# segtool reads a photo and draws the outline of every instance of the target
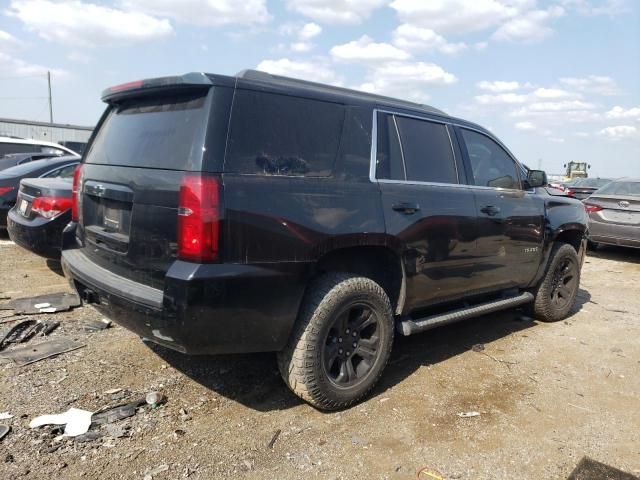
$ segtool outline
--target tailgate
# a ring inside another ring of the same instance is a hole
[[[81,179],[78,234],[86,256],[100,266],[118,275],[155,288],[162,288],[165,274],[177,255],[177,214],[179,191],[182,178],[187,171],[199,171],[202,166],[207,110],[207,91],[150,97],[131,98],[109,108],[102,121],[85,157]]]

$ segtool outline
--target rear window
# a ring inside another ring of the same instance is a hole
[[[196,170],[200,168],[203,151],[202,140],[205,94],[193,94],[186,96],[161,97],[149,99],[136,99],[112,108],[97,134],[86,156],[86,163],[180,170]]]
[[[4,143],[0,143],[0,156],[11,154],[20,153],[33,153],[42,151],[39,145],[28,144],[14,143],[6,143],[2,142]]]
[[[599,189],[597,192],[598,195],[607,195],[632,196],[640,196],[640,182],[622,181],[614,181]]]
[[[224,171],[238,173],[268,175],[303,176],[329,176],[332,172],[340,143],[344,120],[344,106],[338,104],[302,98],[244,90],[238,90],[235,95]]]

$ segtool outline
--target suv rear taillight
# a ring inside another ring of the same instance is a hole
[[[219,178],[212,176],[197,174],[186,174],[182,180],[179,196],[178,221],[178,257],[183,260],[198,262],[212,262],[217,260],[219,252],[221,187]]]
[[[72,207],[72,199],[68,198],[46,197],[38,197],[33,200],[31,208],[31,212],[47,219],[52,219],[58,216],[68,210]]]
[[[81,182],[82,168],[82,164],[79,164],[74,171],[73,179],[72,194],[71,204],[72,216],[72,221],[76,222],[79,221],[79,199]]]

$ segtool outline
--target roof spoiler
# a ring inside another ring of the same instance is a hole
[[[194,72],[179,76],[163,77],[134,81],[118,85],[105,89],[102,93],[101,98],[103,102],[110,103],[115,103],[125,98],[151,95],[162,91],[173,90],[182,91],[196,89],[209,89],[213,84],[211,80],[206,74]]]

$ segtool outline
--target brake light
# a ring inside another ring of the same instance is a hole
[[[129,82],[111,87],[109,89],[110,92],[117,92],[129,89],[137,88],[141,87],[144,83],[144,81],[142,80],[137,80],[139,81],[135,81]]]
[[[571,196],[573,196],[575,193],[576,192],[572,189],[567,189],[566,191],[566,195]]]
[[[2,196],[7,193],[12,191],[16,188],[15,187],[9,186],[7,187],[0,187],[0,196]]]
[[[603,210],[603,207],[599,205],[588,203],[584,203],[584,206],[587,213],[592,213],[597,212]]]
[[[42,197],[38,197],[33,200],[31,208],[31,212],[47,219],[52,219],[72,208],[72,198]]]
[[[77,222],[79,221],[79,211],[80,199],[79,199],[81,187],[82,165],[83,164],[79,164],[74,171],[72,189],[71,207],[72,213],[72,221]]]
[[[219,178],[197,174],[186,174],[183,178],[180,189],[179,198],[178,221],[178,257],[184,260],[199,262],[212,262],[218,259],[219,250],[221,187]]]

